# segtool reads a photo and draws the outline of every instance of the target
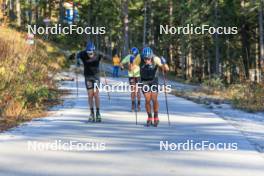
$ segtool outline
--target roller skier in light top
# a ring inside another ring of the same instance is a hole
[[[120,65],[123,70],[125,64],[128,64],[128,70],[129,84],[132,85],[131,96],[131,110],[132,112],[136,110],[134,109],[137,108],[137,111],[140,111],[140,98],[141,100],[140,92],[136,85],[139,81],[140,77],[140,70],[139,65],[141,61],[141,57],[140,56],[139,51],[136,47],[132,47],[134,48],[131,48],[131,54],[127,55],[122,61]],[[137,107],[135,107],[136,101],[135,103],[135,98],[137,98]]]

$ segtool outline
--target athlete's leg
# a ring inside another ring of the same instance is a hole
[[[88,80],[86,77],[85,79],[85,83],[87,90],[88,97],[88,101],[90,109],[90,112],[89,121],[94,121],[94,103],[93,96],[94,98],[93,82],[94,84],[93,80]]]
[[[115,77],[115,66],[113,66],[113,70],[112,77]]]
[[[93,99],[94,94],[93,91],[94,93],[93,88],[93,81],[91,80],[89,80],[85,78],[85,84],[87,89],[88,99],[90,109],[93,109],[94,108],[94,104]]]
[[[158,101],[158,97],[157,99],[158,95],[158,92],[153,92],[151,93],[151,97],[153,104],[154,118],[154,126],[158,126],[159,121],[158,114],[159,106]]]
[[[151,92],[146,92],[144,93],[145,101],[145,107],[148,114],[151,113]]]
[[[90,115],[88,120],[92,122],[95,121],[94,105],[93,96],[93,89],[87,89],[88,95],[88,99],[90,110]]]
[[[116,77],[119,77],[118,73],[119,71],[119,66],[116,66]]]
[[[97,109],[100,108],[100,102],[99,91],[96,87],[96,90],[93,91],[93,93],[95,101],[95,105]]]
[[[139,86],[137,83],[138,83],[139,83],[138,79],[140,78],[137,78],[136,84],[137,84],[136,87],[137,96],[136,94],[137,98],[137,101],[138,109],[140,109],[140,106],[141,94]]]
[[[135,85],[135,81],[133,77],[131,77],[130,76],[129,81],[131,88],[131,106],[132,112],[135,108],[135,98],[136,94],[135,91],[136,91],[135,87],[136,89]]]
[[[158,97],[158,93],[157,92],[153,92],[151,93],[151,97],[153,104],[153,111],[154,113],[158,113],[159,108]]]
[[[99,86],[99,81],[97,80],[95,80],[93,86],[93,95],[95,103],[96,109],[96,122],[101,122],[100,107],[100,101],[99,90],[97,86]]]
[[[147,122],[147,126],[150,126],[152,124],[152,120],[151,105],[151,92],[146,92],[144,93],[145,101],[145,107],[148,115]]]
[[[88,92],[88,98],[89,106],[90,108],[94,108],[94,104],[93,99],[94,93],[93,89],[89,89],[87,90]]]

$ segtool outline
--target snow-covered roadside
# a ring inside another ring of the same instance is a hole
[[[208,105],[204,105],[207,107],[213,112],[218,115],[239,130],[255,147],[259,152],[264,153],[264,112],[254,113],[249,113],[241,110],[235,109],[229,104],[224,103],[222,104],[217,104],[211,103]],[[173,89],[188,91],[195,91],[198,87],[191,85],[184,84],[169,80],[167,84],[171,84]],[[209,97],[203,97],[202,98],[206,99]]]
[[[240,110],[234,109],[229,105],[228,104],[216,105],[212,104],[214,105],[211,105],[212,109],[212,111],[221,117],[226,120],[235,127],[242,132],[245,137],[254,145],[259,152],[264,153],[264,113],[250,113],[244,112]]]
[[[218,104],[211,103],[208,105],[204,105],[207,107],[213,112],[218,115],[239,130],[255,147],[259,152],[264,153],[264,112],[256,113],[249,113],[241,110],[235,109],[229,104],[222,103]],[[173,89],[189,91],[196,91],[194,90],[198,88],[198,85],[197,87],[190,85],[175,82],[170,80],[167,84],[171,84]],[[209,97],[204,97],[205,100]]]

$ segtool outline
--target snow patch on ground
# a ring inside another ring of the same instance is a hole
[[[243,111],[232,108],[231,105],[226,104],[223,104],[219,105],[212,105],[212,111],[221,117],[226,120],[235,127],[243,133],[251,143],[255,146],[258,151],[264,153],[264,113],[251,113],[243,112]]]

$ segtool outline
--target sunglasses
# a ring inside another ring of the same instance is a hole
[[[92,55],[95,53],[91,52],[87,52],[87,54],[91,56]]]
[[[147,61],[151,60],[151,58],[144,57],[146,58],[143,59]]]

